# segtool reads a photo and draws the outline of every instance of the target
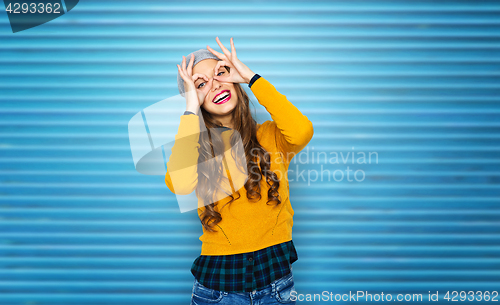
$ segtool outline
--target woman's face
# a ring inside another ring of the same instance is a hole
[[[228,82],[220,82],[214,79],[212,80],[212,86],[209,90],[202,105],[205,110],[216,117],[219,116],[224,116],[230,114],[235,108],[237,104],[237,96],[234,83]],[[216,64],[217,66],[218,61],[214,59],[205,59],[196,64],[193,68],[193,75],[197,73],[204,74],[209,79],[216,75],[219,76],[227,76],[229,71],[222,65],[217,72],[214,71]],[[205,89],[208,84],[204,79],[198,78],[195,82],[195,86],[197,90]]]

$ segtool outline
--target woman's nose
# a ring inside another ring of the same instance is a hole
[[[217,89],[220,87],[220,82],[214,78],[212,80],[212,89],[216,90]]]

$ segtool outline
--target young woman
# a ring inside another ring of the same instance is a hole
[[[195,191],[199,202],[198,211],[203,230],[201,255],[194,261],[191,271],[195,278],[192,293],[192,304],[296,304],[293,299],[294,285],[291,266],[298,258],[292,241],[293,211],[289,198],[287,171],[291,159],[307,145],[313,135],[313,124],[266,79],[252,71],[238,59],[232,37],[230,51],[216,38],[223,54],[208,47],[188,55],[189,65],[184,56],[181,65],[177,65],[179,91],[186,99],[186,111],[181,118],[171,155],[167,163],[166,184],[174,194],[189,194]],[[272,120],[257,125],[251,114],[248,96],[239,83],[248,84],[258,101],[270,113]],[[244,173],[243,184],[236,173]]]

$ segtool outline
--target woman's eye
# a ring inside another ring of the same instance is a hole
[[[225,72],[223,71],[220,72],[216,75],[221,76],[218,74],[223,73]]]
[[[203,82],[199,84],[197,88],[199,88],[197,89],[201,88],[201,85],[205,83]]]

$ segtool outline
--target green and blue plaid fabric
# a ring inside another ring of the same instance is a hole
[[[290,273],[291,264],[298,259],[296,250],[292,241],[288,241],[283,243],[271,246],[257,251],[231,255],[209,256],[202,255],[197,258],[192,265],[191,272],[200,283],[205,287],[220,291],[231,292],[250,292],[264,288],[272,282]]]

